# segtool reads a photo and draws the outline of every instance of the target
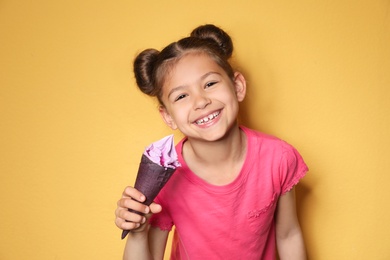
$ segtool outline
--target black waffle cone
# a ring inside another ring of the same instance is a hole
[[[135,184],[135,188],[145,195],[146,199],[142,204],[150,205],[153,201],[160,191],[171,177],[175,170],[176,169],[170,168],[166,168],[153,162],[146,156],[142,155],[141,161],[139,167]]]
[[[153,162],[146,155],[142,155],[134,187],[146,196],[146,200],[142,203],[149,206],[170,178],[176,169],[172,168],[166,168]],[[129,232],[128,230],[123,230],[121,239],[124,239]],[[137,213],[142,215],[142,213],[129,209],[129,211]]]

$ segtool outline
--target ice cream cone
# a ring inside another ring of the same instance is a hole
[[[160,191],[164,186],[172,175],[176,169],[174,168],[166,168],[151,161],[148,157],[143,154],[141,160],[138,171],[135,184],[135,188],[146,196],[146,200],[142,203],[148,206],[151,204]],[[122,232],[122,239],[126,237],[129,232],[127,229]],[[130,211],[140,214],[143,214],[135,211],[131,210]]]
[[[135,188],[146,196],[146,200],[142,203],[149,206],[163,187],[167,182],[172,175],[175,169],[171,168],[166,168],[153,162],[146,156],[142,155],[141,161],[138,172],[135,184]]]

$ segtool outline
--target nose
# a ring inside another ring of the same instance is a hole
[[[204,109],[206,107],[211,103],[211,99],[208,98],[206,94],[202,93],[200,93],[196,95],[194,99],[194,108],[195,110],[200,109]]]

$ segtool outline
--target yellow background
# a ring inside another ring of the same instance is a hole
[[[275,135],[291,143],[302,153],[311,171],[298,187],[299,213],[310,259],[390,259],[390,191],[390,117],[390,4],[389,0],[327,1],[215,1],[145,1],[39,0],[35,1],[1,0],[0,5],[0,199],[0,260],[105,259],[121,259],[124,244],[114,223],[114,209],[124,187],[134,182],[139,160],[145,146],[172,132],[160,120],[155,101],[143,95],[136,89],[132,73],[132,60],[138,51],[150,47],[159,49],[180,37],[187,36],[195,26],[206,23],[215,23],[230,33],[235,43],[234,63],[245,74],[248,81],[248,97],[242,106],[241,121],[249,127]],[[182,136],[175,132],[176,142]]]

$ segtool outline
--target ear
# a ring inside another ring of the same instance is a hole
[[[168,112],[166,108],[162,106],[160,106],[159,109],[160,115],[161,115],[163,120],[171,129],[176,130],[177,128],[177,126],[170,114]]]
[[[243,75],[239,72],[235,72],[234,77],[235,90],[237,98],[238,101],[241,102],[243,101],[246,95],[246,81]]]

